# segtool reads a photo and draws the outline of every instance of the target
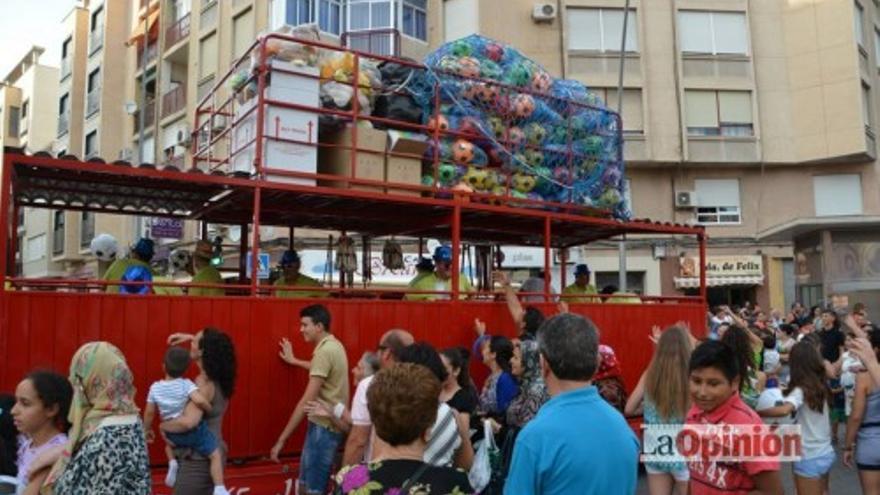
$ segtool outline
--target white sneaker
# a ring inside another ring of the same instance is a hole
[[[229,495],[229,493],[225,486],[221,485],[215,485],[213,492],[213,495]]]
[[[176,477],[178,469],[178,463],[175,459],[169,462],[168,470],[164,481],[166,486],[172,488],[175,486],[176,481]]]

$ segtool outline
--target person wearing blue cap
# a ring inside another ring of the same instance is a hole
[[[109,281],[120,281],[129,269],[134,266],[143,267],[152,276],[152,271],[149,264],[154,255],[154,241],[147,238],[141,238],[137,242],[131,249],[128,257],[124,258],[117,258],[108,268],[104,275],[102,280]],[[121,293],[120,286],[116,285],[107,285],[105,291],[108,293]]]
[[[322,284],[316,280],[300,273],[301,261],[299,256],[296,250],[291,249],[284,252],[279,264],[282,269],[282,276],[273,283],[274,287],[322,287]],[[274,294],[278,297],[291,298],[299,298],[322,297],[327,294],[322,291],[284,290],[276,290]]]
[[[452,248],[447,245],[441,245],[436,248],[433,255],[434,267],[434,272],[425,275],[419,274],[414,280],[410,282],[409,288],[418,291],[429,291],[446,292],[451,291],[451,280]],[[445,294],[406,294],[405,300],[429,300],[448,299],[451,297]],[[462,274],[459,278],[459,291],[462,293],[461,298],[466,298],[466,292],[472,291],[472,287],[468,278]]]
[[[602,301],[597,297],[590,297],[598,294],[597,290],[594,285],[590,284],[590,270],[587,264],[576,264],[574,275],[576,281],[563,289],[562,293],[564,301],[570,303],[597,303]]]
[[[408,286],[411,288],[415,286],[424,278],[433,274],[435,268],[433,263],[430,258],[421,257],[416,265],[416,276],[409,282]]]

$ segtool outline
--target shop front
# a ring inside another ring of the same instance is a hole
[[[746,302],[768,306],[769,300],[765,284],[766,279],[764,257],[760,255],[709,255],[706,262],[707,301],[710,307],[717,305],[743,306]],[[694,254],[686,254],[678,258],[677,274],[673,278],[675,289],[686,295],[697,295],[699,290],[700,272],[699,257]]]

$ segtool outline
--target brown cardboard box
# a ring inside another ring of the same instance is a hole
[[[388,153],[385,165],[385,181],[391,183],[398,183],[416,185],[421,185],[422,169],[422,156],[429,146],[425,135],[410,133],[403,133],[399,131],[389,130],[388,135],[388,152],[407,154],[412,156],[395,156]],[[388,187],[385,191],[390,194],[413,196],[421,196],[420,192],[416,190]]]
[[[357,134],[357,147],[355,173],[355,178],[380,181],[385,180],[385,153],[387,137],[387,132],[365,127],[358,127]],[[318,158],[318,170],[320,174],[327,174],[345,177],[351,177],[351,149],[321,146]],[[352,147],[352,130],[350,126],[343,130],[330,136],[321,136],[321,143]],[[359,184],[351,184],[350,189],[378,192],[384,192],[384,187]],[[344,188],[346,183],[336,180],[320,180],[319,186]]]

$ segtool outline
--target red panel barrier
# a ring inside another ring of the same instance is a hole
[[[80,344],[97,339],[107,340],[122,348],[135,376],[141,406],[150,383],[160,378],[166,336],[174,332],[194,332],[206,326],[214,326],[230,334],[235,343],[239,366],[238,382],[225,419],[224,436],[230,448],[230,459],[266,456],[306,385],[306,372],[286,365],[278,357],[278,342],[283,336],[292,340],[297,356],[309,356],[312,348],[300,338],[298,310],[316,300],[232,297],[218,298],[197,298],[24,291],[2,293],[0,337],[0,390],[11,392],[24,374],[35,368],[50,368],[66,375],[72,354]],[[332,316],[331,330],[344,342],[352,366],[366,350],[374,350],[382,334],[393,327],[410,330],[418,340],[427,340],[439,348],[458,345],[470,346],[474,339],[473,322],[476,317],[486,322],[490,333],[515,335],[513,324],[502,302],[417,302],[362,300],[325,300]],[[572,304],[572,311],[589,316],[601,330],[600,340],[614,348],[623,367],[625,384],[632,388],[649,361],[653,350],[647,337],[653,324],[664,326],[683,320],[690,323],[698,335],[704,332],[705,308],[698,304]],[[159,441],[151,446],[151,461],[164,464]],[[287,445],[288,453],[300,450],[303,428]],[[485,378],[485,369],[476,355],[471,369],[478,378]],[[548,315],[556,312],[552,304],[537,305]]]

